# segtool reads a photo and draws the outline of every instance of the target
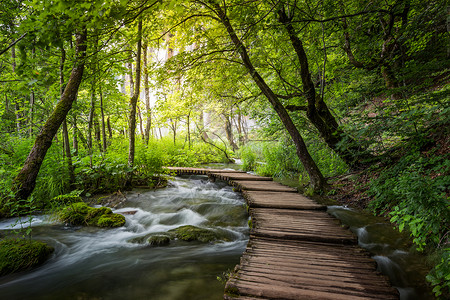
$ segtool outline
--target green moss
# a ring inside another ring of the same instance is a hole
[[[28,269],[42,264],[54,250],[53,248],[42,242],[22,239],[9,239],[0,241],[0,275],[3,275]]]
[[[103,227],[119,227],[125,225],[125,217],[122,215],[112,213],[111,209],[106,207],[95,208],[89,207],[86,203],[82,202],[77,202],[79,203],[74,203],[62,209],[58,214],[60,220],[64,222],[68,223],[72,225],[83,225]]]
[[[154,235],[149,237],[147,241],[148,241],[149,244],[153,246],[162,246],[167,245],[169,244],[171,239],[170,236],[166,235],[158,234],[159,235]]]
[[[182,226],[175,229],[170,230],[169,233],[171,233],[177,238],[181,240],[187,241],[191,241],[210,242],[215,241],[219,239],[219,237],[214,231],[207,229],[197,227],[190,225],[185,225],[187,226]]]
[[[126,221],[124,216],[119,214],[108,214],[106,215],[102,215],[99,219],[98,217],[97,226],[102,227],[120,227],[124,225]]]

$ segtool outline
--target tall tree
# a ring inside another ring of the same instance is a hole
[[[143,45],[143,54],[144,76],[144,94],[145,100],[146,114],[147,120],[145,128],[145,135],[144,133],[146,145],[147,144],[148,144],[150,136],[150,134],[152,123],[151,109],[150,102],[149,81],[148,59],[148,55],[147,52],[148,48],[148,44],[145,42]]]
[[[65,155],[66,161],[68,169],[69,177],[69,183],[72,184],[75,182],[75,178],[74,169],[72,162],[72,158],[70,146],[68,129],[67,122],[67,117],[63,119],[62,128],[63,136]],[[66,53],[63,46],[62,48],[61,46],[61,52],[60,75],[60,94],[62,98],[62,96],[64,92],[64,83],[65,85],[64,78],[64,66],[66,58]]]
[[[105,122],[105,118],[103,100],[103,94],[102,89],[100,84],[99,88],[100,102],[101,121],[102,139],[102,151],[106,153],[107,147],[106,126]]]
[[[244,45],[237,35],[226,13],[226,6],[223,7],[213,0],[208,0],[206,4],[218,18],[218,19],[225,27],[228,34],[241,58],[243,64],[258,87],[268,100],[279,117],[281,121],[290,135],[296,147],[298,156],[306,170],[310,178],[311,184],[315,191],[319,191],[323,189],[326,183],[324,178],[318,167],[310,155],[303,139],[286,110],[275,94],[255,68],[250,58]]]
[[[86,28],[81,28],[76,34],[76,60],[69,79],[60,100],[55,107],[52,113],[45,123],[41,130],[37,136],[34,144],[25,162],[23,167],[14,180],[14,186],[17,198],[22,199],[28,198],[34,189],[38,172],[47,152],[51,145],[54,137],[72,106],[73,102],[76,98],[80,84],[82,80],[85,63],[87,44],[87,32]]]
[[[140,68],[141,60],[142,36],[142,19],[139,19],[138,23],[137,42],[137,47],[135,79],[133,96],[130,98],[129,109],[129,141],[128,164],[129,168],[134,166],[135,150],[135,141],[136,119],[136,109],[140,91],[140,87],[141,67]]]
[[[340,128],[335,118],[331,113],[327,105],[324,100],[323,94],[319,95],[316,91],[311,75],[308,59],[303,44],[294,28],[292,23],[295,13],[295,7],[288,7],[289,17],[286,12],[286,6],[283,5],[278,11],[279,17],[279,22],[283,25],[287,32],[292,45],[297,55],[300,66],[300,75],[303,88],[303,94],[307,101],[307,107],[291,106],[286,107],[292,110],[305,110],[307,116],[310,121],[317,129],[322,137],[329,147],[335,151],[349,166],[357,168],[364,164],[364,161],[371,156],[366,152],[347,134]]]

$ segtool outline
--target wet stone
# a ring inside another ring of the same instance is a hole
[[[147,242],[152,246],[164,246],[170,244],[170,242],[171,238],[167,235],[153,235],[147,239]]]

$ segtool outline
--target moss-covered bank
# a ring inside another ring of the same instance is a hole
[[[78,202],[67,206],[58,212],[58,216],[60,220],[69,224],[74,225],[82,225],[102,227],[122,227],[125,223],[125,217],[122,215],[113,213],[110,208],[104,207],[97,208],[89,207],[86,203],[82,202]]]
[[[35,267],[45,262],[50,255],[55,249],[40,241],[21,239],[8,239],[0,241],[0,276],[3,275],[24,270]]]

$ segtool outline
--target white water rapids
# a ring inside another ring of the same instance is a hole
[[[204,176],[192,176],[184,178],[177,178],[170,182],[170,187],[158,190],[141,190],[128,193],[125,206],[114,212],[131,212],[135,214],[125,214],[126,226],[114,229],[104,229],[89,227],[72,227],[57,223],[47,216],[37,216],[32,220],[33,238],[46,241],[55,248],[55,253],[44,265],[34,270],[6,276],[0,278],[0,299],[220,299],[223,294],[223,284],[216,279],[223,273],[234,268],[248,241],[248,219],[242,196],[224,183],[212,183]],[[164,232],[184,225],[193,225],[219,231],[227,236],[230,242],[208,243],[176,241],[165,247],[152,247],[147,244],[137,243],[131,240],[156,232]],[[0,221],[0,235],[8,234],[16,220]],[[16,224],[15,228],[19,229],[21,224]]]

